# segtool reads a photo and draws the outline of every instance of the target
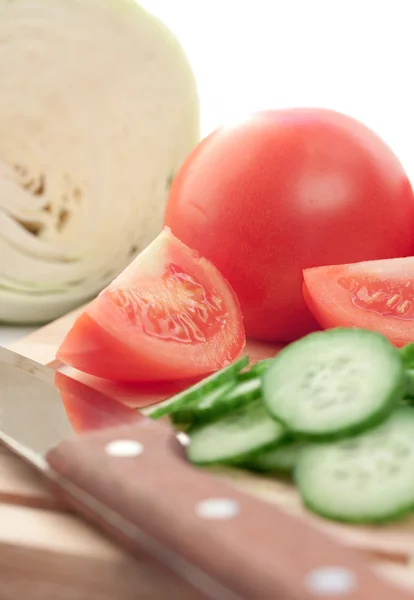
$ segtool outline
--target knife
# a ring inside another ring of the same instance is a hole
[[[97,525],[133,555],[144,551],[187,583],[194,592],[194,598],[210,598],[218,600],[333,600],[339,598],[353,600],[408,600],[412,595],[379,578],[363,554],[343,547],[298,518],[288,515],[278,508],[235,489],[212,474],[192,466],[186,461],[185,451],[169,424],[154,421],[77,381],[0,346],[0,441],[42,473],[55,493],[83,517]],[[86,415],[83,423],[78,420],[81,414]]]

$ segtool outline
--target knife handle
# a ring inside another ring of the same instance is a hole
[[[46,458],[66,499],[75,509],[96,522],[121,542],[127,542],[128,549],[142,551],[142,535],[188,563],[188,574],[194,568],[200,576],[199,585],[208,597],[220,599],[241,598],[252,600],[308,600],[312,599],[385,600],[404,600],[412,597],[380,579],[372,572],[365,556],[341,546],[302,520],[284,513],[276,507],[237,490],[208,472],[194,467],[186,461],[185,454],[169,425],[144,419],[136,423],[82,434],[66,440],[50,451]],[[71,493],[68,484],[81,491],[79,495]],[[174,569],[180,561],[169,560],[169,566]],[[334,581],[328,577],[334,573],[338,575]],[[208,586],[206,582],[214,582],[218,587]]]

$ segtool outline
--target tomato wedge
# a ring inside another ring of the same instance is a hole
[[[121,403],[97,390],[91,388],[76,380],[56,371],[55,378],[55,384],[60,394],[68,419],[76,433],[117,426],[135,423],[143,419],[143,415],[138,411],[126,406]]]
[[[414,341],[414,257],[382,260],[314,268],[305,270],[303,291],[305,299],[311,311],[323,328],[343,327],[357,327],[378,331],[388,338],[393,344],[399,347]]]
[[[58,349],[57,358],[76,369],[98,377],[119,381],[151,381],[174,380],[196,377],[215,371],[234,360],[240,353],[245,343],[245,336],[240,308],[236,297],[230,286],[213,265],[174,237],[166,227],[155,240],[94,300],[78,318]]]

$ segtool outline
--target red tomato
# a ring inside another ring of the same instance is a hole
[[[256,114],[239,125],[223,128],[206,138],[186,160],[173,183],[164,221],[182,241],[213,262],[232,286],[240,301],[247,336],[262,340],[288,342],[318,327],[302,297],[302,270],[309,267],[414,254],[414,201],[412,189],[402,166],[387,145],[365,126],[349,117],[323,109],[294,109]]]
[[[80,432],[123,425],[136,423],[144,418],[142,414],[137,411],[122,404],[98,391],[87,386],[76,380],[61,373],[57,372],[55,375],[55,384],[60,393],[63,404],[70,422],[75,432]]]
[[[398,347],[414,341],[414,258],[405,258],[364,262],[353,264],[315,268],[304,271],[304,296],[310,309],[323,328],[341,327],[356,327],[378,331]]]
[[[239,305],[231,288],[212,264],[187,247],[165,229],[87,308],[76,321],[64,340],[57,354],[57,359],[77,369],[95,376],[120,381],[146,381],[175,380],[203,375],[219,369],[236,358],[244,346],[245,337]]]

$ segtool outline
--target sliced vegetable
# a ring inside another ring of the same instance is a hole
[[[272,359],[268,358],[270,359],[265,359],[261,360],[256,363],[248,370],[244,371],[237,376],[238,381],[242,381],[247,380],[258,377],[265,371],[270,364]]]
[[[257,398],[261,397],[262,379],[258,377],[240,381],[237,377],[237,384],[227,393],[223,399],[224,403],[235,408],[239,407],[239,403],[243,404]]]
[[[414,343],[409,343],[404,346],[400,348],[400,354],[402,358],[404,365],[407,369],[414,369]]]
[[[167,400],[147,409],[145,412],[154,419],[157,419],[170,414],[175,410],[186,404],[196,400],[202,399],[210,392],[218,388],[223,384],[235,381],[235,377],[242,369],[248,365],[248,356],[243,356],[227,366],[198,382],[192,386],[175,395]]]
[[[355,329],[338,329],[313,333],[283,349],[273,360],[263,376],[263,393],[264,401],[270,413],[288,429],[298,435],[321,437],[341,436],[361,431],[385,419],[403,396],[405,389],[405,372],[399,352],[382,336],[373,332]]]
[[[414,341],[414,329],[413,325],[414,313],[414,257],[373,261],[308,269],[304,271],[304,296],[311,311],[323,328],[342,327],[357,327],[376,331],[384,335],[395,345],[400,347]],[[412,351],[412,347],[405,350],[407,359]]]
[[[414,369],[407,369],[405,373],[406,380],[405,391],[405,398],[409,398],[413,400],[414,400]]]
[[[398,407],[388,420],[375,428],[357,436],[331,443],[321,443],[308,445],[300,453],[295,472],[295,478],[299,491],[306,506],[313,511],[327,518],[346,522],[365,523],[385,522],[404,515],[414,509],[414,409],[410,407]]]
[[[137,423],[143,419],[143,415],[138,411],[127,406],[96,389],[62,373],[58,371],[55,374],[54,382],[56,387],[59,392],[61,400],[69,421],[76,433]]]
[[[252,470],[272,474],[292,474],[300,452],[304,445],[303,441],[291,441],[272,449],[266,450],[247,460],[246,467]]]
[[[234,388],[235,382],[228,382],[204,394],[200,399],[196,398],[189,402],[182,404],[177,407],[172,407],[171,418],[174,424],[187,427],[193,425],[197,422],[209,421],[217,415],[217,408],[218,410],[218,416],[221,416],[222,411],[218,408],[222,400],[230,390]]]
[[[196,464],[203,465],[224,463],[229,464],[240,462],[260,451],[281,443],[286,438],[286,432],[283,426],[272,419],[260,400],[258,400],[215,422],[204,425],[189,432],[190,442],[188,449],[188,456],[190,461]]]
[[[257,377],[240,382],[228,383],[206,394],[201,399],[196,399],[189,403],[184,404],[173,410],[171,416],[174,424],[180,425],[195,426],[210,422],[222,417],[260,397],[261,393],[261,379]]]
[[[158,381],[191,379],[211,373],[234,361],[239,355],[245,343],[245,337],[240,309],[233,291],[214,266],[182,243],[166,227],[159,235],[80,315],[59,348],[57,356],[62,362],[91,375],[119,381]]]

